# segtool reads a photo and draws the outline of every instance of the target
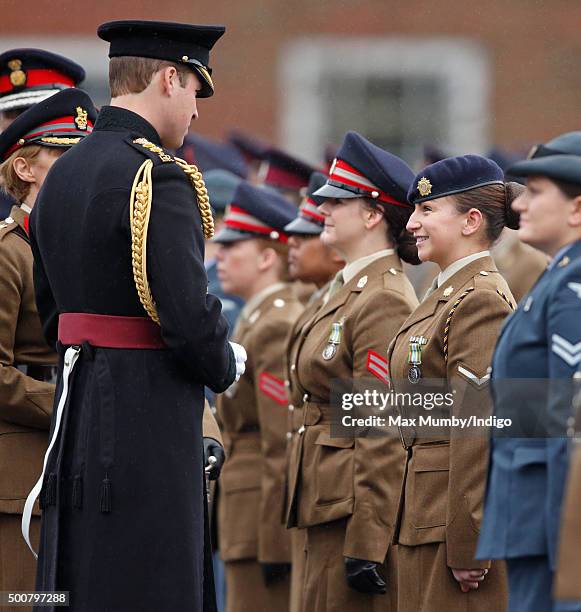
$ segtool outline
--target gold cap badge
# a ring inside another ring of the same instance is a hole
[[[77,115],[74,121],[77,126],[80,130],[87,130],[87,117],[88,113],[80,106],[76,108]]]
[[[13,87],[21,87],[25,85],[26,81],[26,73],[22,69],[22,61],[18,59],[15,59],[8,62],[8,66],[11,71],[10,77],[10,81]]]
[[[418,191],[422,197],[424,197],[428,195],[430,195],[432,187],[431,183],[430,182],[427,178],[423,177],[418,181],[417,187]]]

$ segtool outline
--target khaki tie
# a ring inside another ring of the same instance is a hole
[[[331,283],[327,292],[322,303],[327,304],[330,298],[344,285],[344,281],[343,272],[339,271],[335,276]]]
[[[429,287],[421,301],[425,301],[438,287],[438,282],[439,274],[433,281],[430,287]]]

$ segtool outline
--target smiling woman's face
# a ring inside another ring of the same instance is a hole
[[[435,262],[443,269],[458,258],[458,250],[462,237],[462,229],[465,219],[465,215],[458,212],[454,200],[450,197],[444,197],[417,204],[413,213],[407,223],[407,230],[414,236],[418,250],[418,255],[421,260]]]

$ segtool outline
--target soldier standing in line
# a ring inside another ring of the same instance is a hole
[[[16,117],[35,104],[64,89],[78,86],[85,78],[85,72],[83,68],[71,60],[60,55],[40,49],[14,49],[0,53],[0,132],[6,129]],[[0,219],[7,217],[12,206],[17,203],[4,191],[0,189]]]
[[[436,262],[441,270],[431,290],[399,330],[388,352],[392,384],[396,393],[448,393],[454,397],[451,407],[443,407],[444,418],[488,417],[491,412],[487,387],[492,351],[503,320],[512,311],[514,302],[507,284],[499,273],[488,251],[505,226],[516,227],[516,217],[509,204],[522,187],[515,184],[505,185],[503,171],[492,161],[474,154],[442,160],[423,169],[415,178],[408,194],[408,201],[416,207],[406,226],[416,239],[420,260]],[[395,534],[398,545],[398,612],[461,612],[502,612],[506,606],[506,572],[504,564],[476,559],[476,547],[486,481],[489,431],[483,428],[472,433],[452,427],[422,428],[404,422],[399,431],[407,456]],[[401,416],[419,419],[435,407],[398,407]]]
[[[29,238],[29,216],[48,170],[61,154],[90,133],[96,118],[96,111],[89,97],[83,91],[70,89],[54,95],[19,116],[0,136],[0,183],[18,204],[13,206],[7,219],[0,223],[0,258],[3,270],[0,278],[0,591],[33,591],[35,582],[36,564],[21,535],[21,516],[26,498],[42,467],[42,460],[46,450],[55,389],[57,354],[44,340],[34,299],[33,272],[33,258]],[[32,539],[38,547],[40,525],[40,509],[36,503],[31,522]],[[82,122],[74,121],[82,116]]]
[[[304,310],[296,321],[292,328],[286,350],[285,368],[289,398],[287,444],[287,464],[298,440],[298,430],[302,424],[302,398],[300,391],[291,386],[292,378],[287,366],[295,360],[296,341],[304,327],[321,306],[330,281],[343,267],[345,263],[339,255],[319,239],[324,227],[324,216],[317,210],[317,206],[323,203],[325,199],[312,195],[326,183],[327,176],[316,171],[311,176],[305,198],[299,209],[298,217],[285,227],[285,231],[289,236],[289,272],[292,279],[315,285],[316,289],[310,298]],[[290,533],[291,541],[291,559],[290,612],[300,612],[302,608],[302,594],[306,556],[306,534],[304,529],[292,528]],[[287,490],[284,497],[288,497]]]
[[[280,196],[268,190],[241,183],[235,193],[221,230],[214,240],[222,245],[217,255],[219,277],[225,291],[239,295],[246,301],[233,338],[246,347],[248,355],[247,369],[237,384],[218,398],[217,411],[222,424],[227,459],[221,476],[218,515],[219,548],[226,567],[227,611],[270,610],[287,611],[289,598],[290,544],[289,535],[282,524],[288,396],[284,380],[284,351],[291,326],[302,310],[302,305],[294,296],[292,285],[287,282],[287,236],[282,229],[296,216],[296,208]]]
[[[370,379],[387,389],[388,365],[385,354],[390,341],[417,303],[413,288],[403,273],[400,257],[417,262],[417,252],[404,229],[412,209],[405,199],[414,174],[404,161],[369,142],[355,132],[349,132],[345,137],[325,185],[313,195],[326,198],[318,210],[325,216],[322,242],[338,251],[347,263],[333,280],[321,307],[304,327],[295,343],[294,358],[289,367],[293,392],[302,395],[303,420],[290,464],[288,526],[306,529],[307,551],[302,607],[305,612],[395,610],[397,586],[395,550],[391,545],[391,527],[405,456],[398,440],[382,437],[335,437],[331,435],[331,385],[333,379],[353,380]]]
[[[507,437],[495,436],[492,441],[488,483],[478,553],[481,558],[505,559],[508,571],[509,611],[514,612],[541,610],[551,612],[579,612],[581,603],[555,602],[553,591],[554,575],[558,568],[558,547],[564,490],[569,464],[569,450],[566,429],[572,425],[570,383],[580,364],[581,328],[581,132],[570,132],[534,149],[530,159],[518,162],[507,170],[513,175],[527,177],[526,189],[511,205],[519,217],[518,236],[524,243],[542,251],[552,259],[549,266],[502,329],[494,351],[491,373],[495,416],[509,417],[526,428]],[[563,540],[562,561],[567,560],[567,547],[576,543]],[[530,387],[539,391],[523,401],[530,380]],[[570,568],[565,565],[560,568],[566,576]],[[534,429],[525,426],[532,422]]]
[[[35,277],[36,300],[45,335],[50,345],[60,342],[59,386],[44,474],[27,499],[23,521],[25,535],[31,506],[42,485],[43,512],[37,581],[38,590],[68,590],[73,609],[100,612],[105,609],[216,610],[207,534],[203,471],[202,418],[205,385],[217,392],[225,390],[244,370],[244,349],[227,341],[228,329],[217,298],[208,294],[203,258],[204,238],[212,236],[213,224],[205,186],[197,169],[174,157],[166,150],[178,148],[197,113],[197,98],[212,96],[213,84],[208,65],[210,50],[225,31],[223,27],[144,21],[116,21],[99,26],[98,35],[109,42],[111,105],[102,107],[92,134],[55,164],[45,183],[30,220]]]

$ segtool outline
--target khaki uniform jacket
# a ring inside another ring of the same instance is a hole
[[[245,374],[228,390],[217,398],[217,409],[222,428],[227,459],[221,474],[218,508],[218,529],[222,559],[228,561],[251,559],[273,563],[290,561],[290,538],[281,520],[283,510],[288,398],[284,370],[284,352],[291,327],[303,308],[289,283],[280,289],[264,298],[252,311],[241,316],[232,340],[243,345],[248,355]]]
[[[442,392],[454,392],[453,404],[444,416],[468,417],[472,415],[484,417],[492,413],[488,388],[489,372],[493,350],[503,321],[512,309],[508,302],[513,302],[508,286],[489,256],[471,262],[451,277],[425,299],[402,326],[388,353],[394,392],[417,392],[421,386],[408,383],[410,338],[422,336],[427,341],[421,353],[422,379],[437,379],[445,382]],[[489,432],[483,427],[473,430],[470,436],[461,433],[453,435],[451,429],[417,431],[413,425],[402,420],[400,435],[408,454],[396,529],[396,541],[407,546],[446,542],[447,563],[450,568],[467,569],[489,567],[490,561],[478,561],[474,559],[482,514],[488,462]],[[397,410],[402,417],[410,417],[410,412],[398,405]],[[429,414],[424,409],[416,409],[414,416]],[[444,356],[444,345],[449,352],[447,362]]]
[[[284,364],[286,377],[285,384],[288,389],[288,430],[286,434],[287,442],[286,456],[287,462],[284,505],[281,520],[286,524],[286,508],[288,504],[288,482],[291,458],[295,447],[298,441],[298,431],[303,423],[302,394],[300,389],[292,385],[292,379],[290,369],[290,364],[296,362],[299,338],[303,329],[323,304],[323,300],[328,290],[330,282],[312,294],[303,311],[293,325],[288,339]]]
[[[291,458],[287,526],[308,527],[348,517],[343,555],[382,563],[388,551],[405,455],[397,438],[339,438],[330,436],[330,387],[333,379],[372,379],[383,370],[381,382],[387,385],[386,349],[400,326],[417,304],[417,299],[396,255],[389,255],[373,261],[335,293],[302,330],[293,348],[293,358],[290,367],[293,397],[302,396],[303,425],[299,431],[299,440]],[[341,337],[332,356],[327,350],[334,323],[342,327]]]
[[[33,256],[27,237],[27,214],[15,205],[8,220],[0,222],[0,467],[0,513],[22,513],[27,496],[41,473],[44,454],[48,445],[48,434],[51,418],[55,388],[53,384],[36,380],[17,369],[18,365],[56,365],[58,355],[49,348],[44,338],[35,303],[33,281]],[[35,507],[35,514],[40,515],[38,501]]]

